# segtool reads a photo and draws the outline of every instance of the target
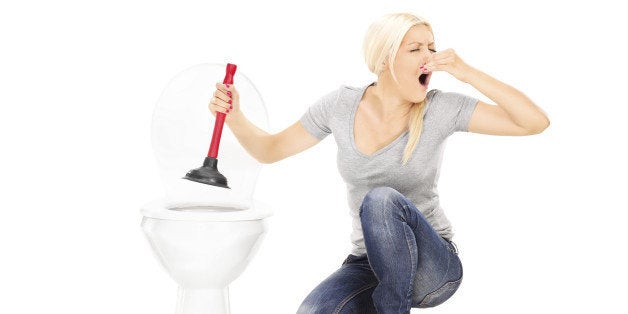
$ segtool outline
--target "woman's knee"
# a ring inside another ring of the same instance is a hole
[[[371,189],[365,196],[362,205],[360,209],[360,217],[362,218],[371,214],[372,214],[373,209],[375,213],[381,214],[387,209],[394,210],[396,206],[390,206],[398,199],[403,196],[400,192],[390,187],[382,186],[384,187],[378,187]]]
[[[366,199],[381,200],[386,200],[392,197],[396,197],[401,194],[395,189],[387,186],[379,186],[381,187],[376,187],[372,189],[367,193],[365,197]]]

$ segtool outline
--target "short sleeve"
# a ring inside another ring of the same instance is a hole
[[[338,98],[339,90],[335,90],[322,97],[309,107],[303,115],[300,120],[301,123],[304,127],[311,135],[320,140],[324,139],[327,136],[332,133],[331,122],[331,113],[333,112],[332,108],[336,105]]]
[[[432,97],[435,106],[434,111],[437,113],[438,125],[442,127],[442,132],[447,136],[452,134],[455,132],[468,132],[468,126],[473,112],[479,99],[455,92],[443,92],[436,90]]]

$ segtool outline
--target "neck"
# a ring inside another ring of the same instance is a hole
[[[412,103],[400,97],[398,89],[392,84],[387,84],[379,80],[375,85],[371,87],[372,90],[370,100],[374,112],[384,121],[389,121],[404,118],[409,113]]]

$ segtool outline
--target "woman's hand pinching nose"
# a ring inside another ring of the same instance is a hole
[[[469,65],[464,62],[456,53],[453,49],[449,48],[435,53],[430,56],[429,60],[422,68],[424,72],[427,68],[427,72],[434,71],[443,71],[447,72],[453,76],[457,79],[461,81],[466,82],[466,78],[472,69]]]

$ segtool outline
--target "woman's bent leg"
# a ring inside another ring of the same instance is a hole
[[[371,296],[374,289],[378,282],[369,265],[365,255],[361,256],[349,255],[340,268],[319,284],[305,299],[302,303],[297,312],[299,314],[311,313],[322,314],[347,314],[351,313],[360,314],[365,314],[376,313]]]
[[[380,282],[373,292],[373,301],[378,313],[409,313],[411,307],[428,307],[437,305],[443,302],[453,294],[459,285],[462,274],[461,264],[451,245],[435,231],[416,207],[401,194],[392,188],[380,187],[372,190],[365,196],[360,212],[362,226],[369,263]]]

